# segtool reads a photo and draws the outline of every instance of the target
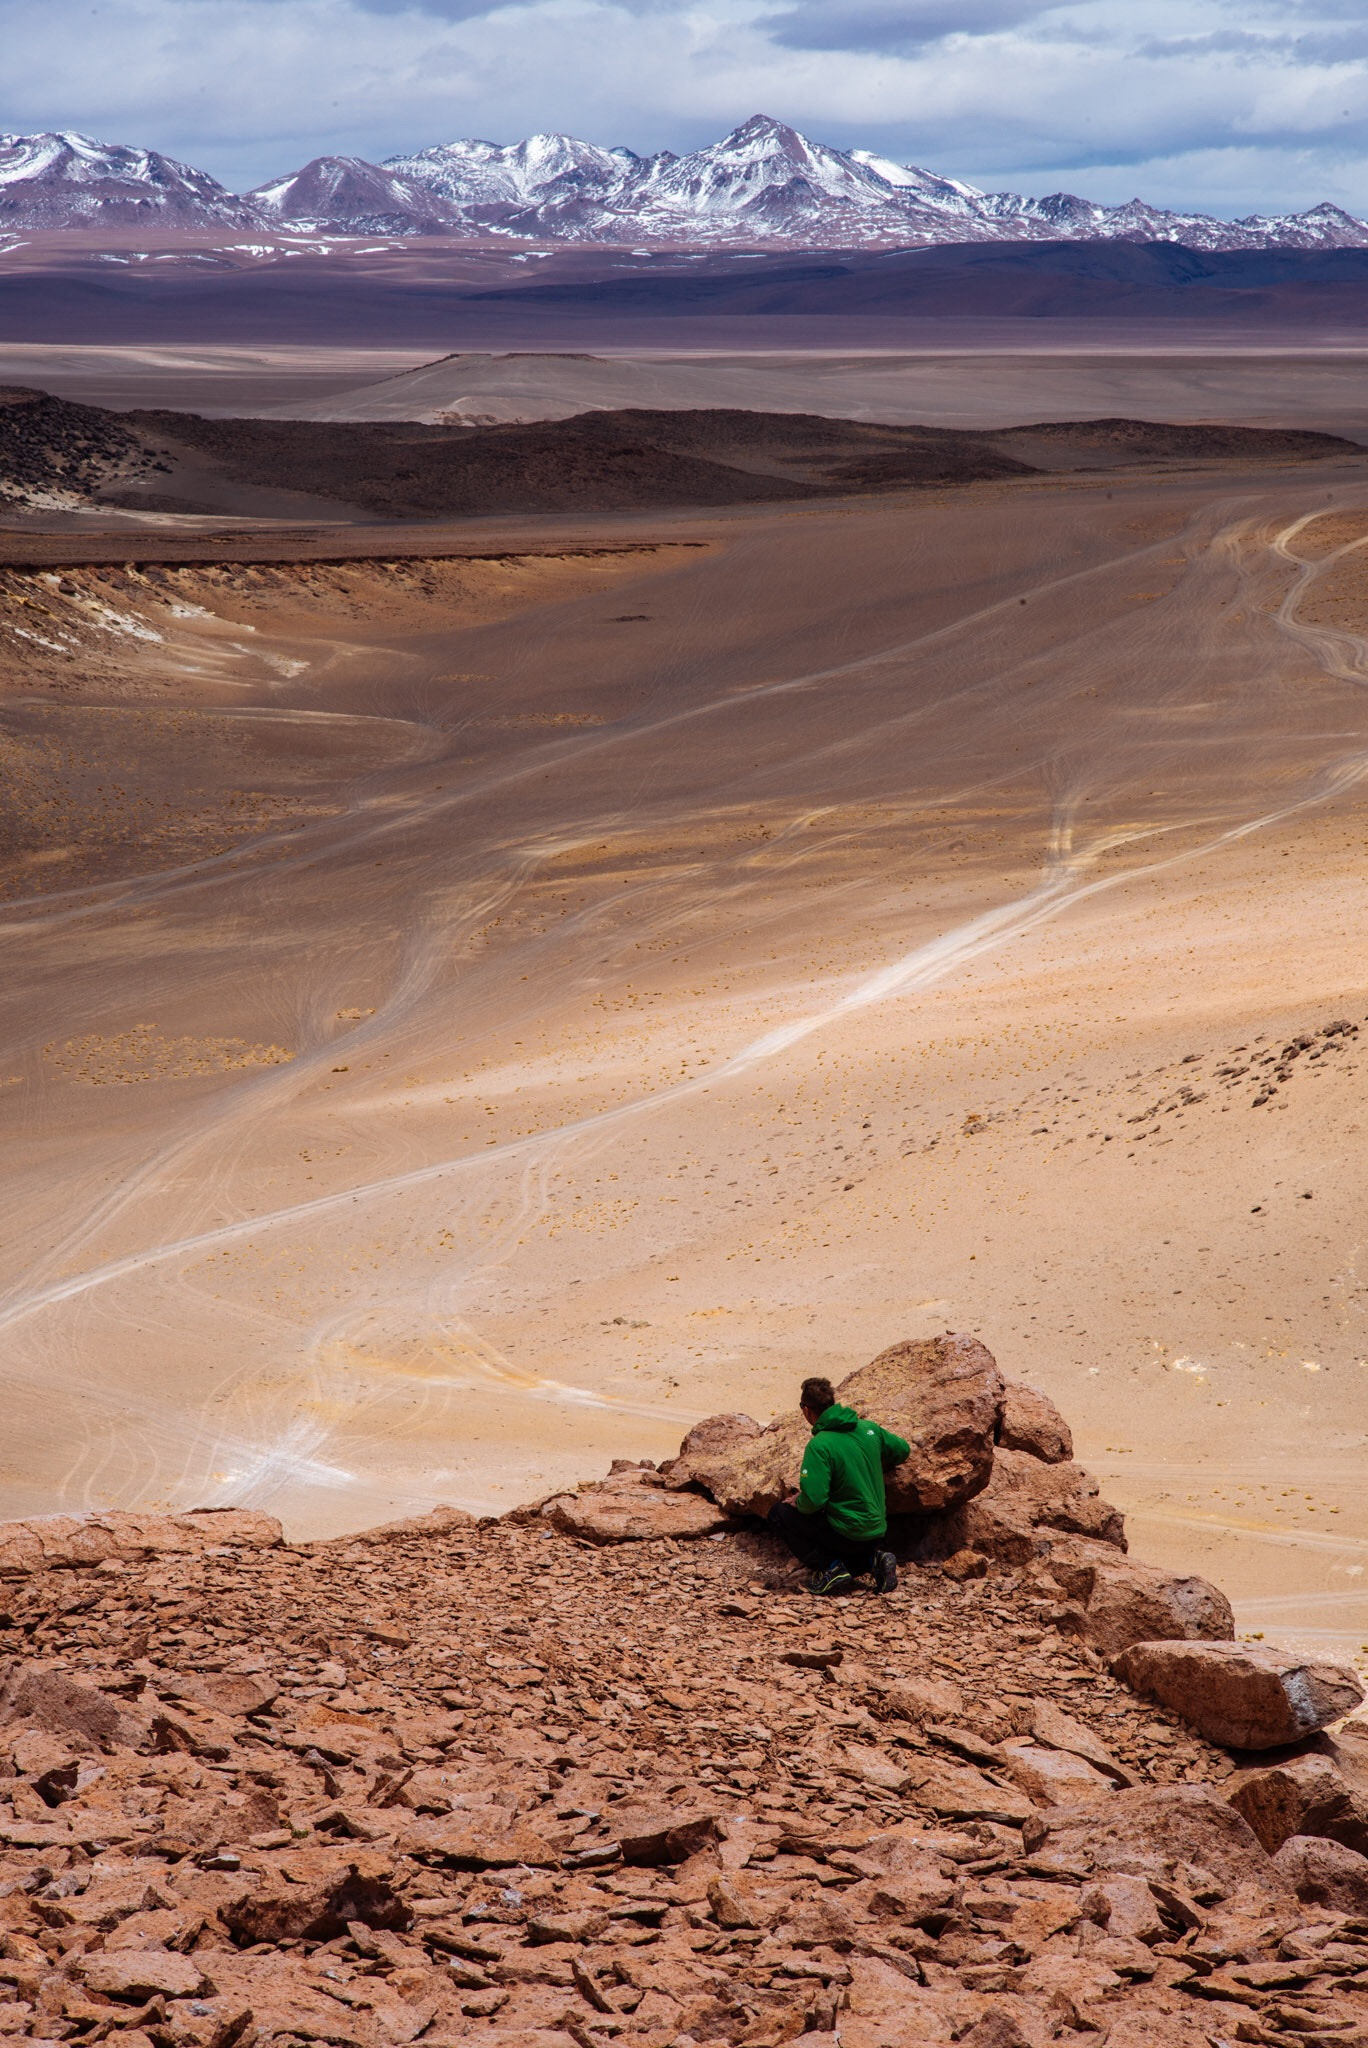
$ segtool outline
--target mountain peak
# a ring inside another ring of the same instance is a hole
[[[289,228],[300,233],[510,235],[528,239],[660,246],[853,248],[1055,239],[1175,243],[1201,250],[1368,247],[1368,226],[1329,200],[1288,214],[1253,214],[1231,221],[1156,206],[1140,198],[1112,206],[1064,192],[1035,197],[992,191],[860,148],[838,148],[818,142],[771,114],[757,111],[718,141],[681,155],[605,147],[553,129],[508,144],[470,137],[373,162],[355,156],[330,154],[238,198],[207,174],[154,151],[104,142],[77,131],[0,135],[0,230],[114,226]]]

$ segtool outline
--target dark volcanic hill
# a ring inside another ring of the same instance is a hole
[[[1149,463],[1177,466],[1365,457],[1357,445],[1323,434],[1114,420],[1052,424],[988,433],[729,410],[587,412],[564,420],[469,429],[449,425],[216,419],[175,412],[110,412],[23,389],[0,391],[0,504],[33,508],[103,504],[147,511],[279,513],[262,493],[290,494],[296,506],[401,520],[507,513],[621,510],[658,506],[720,506],[1028,478],[1044,472],[1114,469]]]

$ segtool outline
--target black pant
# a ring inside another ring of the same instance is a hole
[[[840,1562],[855,1574],[871,1572],[878,1540],[853,1539],[833,1529],[824,1512],[804,1514],[786,1500],[771,1507],[766,1523],[800,1562],[811,1569],[819,1570],[834,1562]]]

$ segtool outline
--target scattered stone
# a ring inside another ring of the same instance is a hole
[[[1264,1750],[1291,1744],[1355,1710],[1364,1697],[1355,1674],[1345,1667],[1305,1661],[1267,1645],[1146,1641],[1124,1650],[1113,1668],[1133,1689],[1170,1707],[1211,1740],[1235,1749]]]

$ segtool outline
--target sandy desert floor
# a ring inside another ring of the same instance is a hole
[[[1239,1601],[1242,1626],[1358,1654],[1368,1639],[1368,1213],[1362,1169],[1368,1066],[1368,486],[1324,467],[1259,474],[1049,479],[814,506],[465,527],[418,556],[276,567],[213,564],[0,571],[0,747],[11,797],[0,879],[5,946],[0,1298],[6,1419],[0,1512],[167,1501],[269,1505],[301,1534],[355,1527],[444,1499],[495,1510],[624,1455],[664,1455],[692,1418],[725,1406],[772,1414],[809,1370],[844,1370],[898,1337],[965,1327],[1060,1401],[1145,1556],[1208,1571]]]

